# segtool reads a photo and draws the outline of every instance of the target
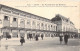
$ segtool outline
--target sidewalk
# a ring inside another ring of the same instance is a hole
[[[15,45],[20,45],[20,38],[15,38],[7,39],[7,41],[4,37],[1,41],[1,46],[10,45],[8,46]],[[29,40],[30,39],[25,39],[25,42],[28,43],[34,43],[37,42],[33,39]],[[43,41],[49,40],[53,38],[50,37],[45,37]],[[40,36],[38,41],[42,41],[41,37]],[[56,40],[56,37],[55,38]]]
[[[6,47],[2,46],[0,47],[0,51],[15,51],[15,49],[10,47],[4,46]]]
[[[16,50],[10,47],[12,46],[21,45],[20,42],[20,38],[13,38],[5,40],[7,39],[5,38],[3,38],[0,43],[1,43],[0,51],[14,51]],[[35,43],[36,41],[34,39],[30,41],[31,40],[26,39],[25,42],[29,44],[30,43]],[[43,39],[45,40],[43,41],[48,40],[52,38],[49,37]],[[39,37],[39,41],[42,41],[41,37]]]
[[[4,37],[4,39],[2,39],[0,43],[1,43],[2,46],[9,45],[9,46],[14,45],[20,45],[20,38],[15,38],[7,39],[7,41]],[[51,40],[58,40],[59,42],[59,38],[57,37],[52,37],[54,38],[50,37],[44,37],[44,39],[42,40],[40,36],[38,42],[43,41],[45,41],[48,40],[46,41]],[[25,39],[25,43],[34,43],[37,42],[33,39],[30,41],[29,39]],[[68,39],[71,40],[76,40],[74,39]],[[75,39],[78,40],[80,39]]]
[[[71,47],[63,46],[65,47],[59,47],[49,48],[37,49],[32,50],[34,51],[80,51],[79,47]]]
[[[77,42],[74,42],[75,40],[77,40],[77,39],[69,39],[71,42],[69,42],[69,46],[61,46],[61,45],[58,45],[58,46],[57,45],[54,45],[54,44],[57,44],[59,42],[59,37],[53,37],[53,38],[52,37],[44,37],[44,40],[41,39],[41,37],[39,37],[39,41],[32,40],[31,41],[27,39],[25,40],[24,46],[22,46],[22,47],[25,47],[23,48],[24,49],[24,48],[31,48],[32,45],[35,45],[36,47],[35,48],[38,46],[41,49],[35,49],[33,51],[52,51],[53,50],[53,51],[65,51],[65,50],[68,51],[68,50],[71,50],[71,51],[78,51],[78,48],[74,46],[72,46],[74,43],[76,43],[77,46]],[[1,40],[1,48],[0,48],[0,51],[15,51],[16,49],[12,48],[13,46],[17,47],[17,50],[19,46],[21,48],[21,46],[20,46],[21,44],[20,44],[20,38],[12,38],[12,39],[9,39],[7,40],[5,38]],[[43,46],[45,44],[47,46],[47,44],[51,43],[49,41],[51,41],[53,44],[51,45],[52,47],[50,47],[46,49],[46,48],[42,48],[37,45],[35,45],[36,43],[38,44],[39,42],[40,46]],[[5,48],[8,46],[8,49]],[[27,47],[27,46],[30,46],[30,47]],[[43,45],[41,43],[43,43]],[[55,48],[54,46],[56,46]],[[73,44],[72,43],[73,42]],[[30,45],[30,44],[32,44]],[[46,42],[47,42],[47,43]],[[46,43],[46,44],[45,43]],[[53,46],[52,45],[53,45]],[[33,47],[32,48],[33,48]],[[76,49],[75,49],[76,48]]]

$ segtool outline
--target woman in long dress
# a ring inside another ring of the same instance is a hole
[[[22,46],[24,42],[25,44],[25,40],[24,37],[21,37],[20,41],[21,43]]]

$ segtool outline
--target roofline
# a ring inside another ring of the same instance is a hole
[[[57,14],[56,13],[56,17],[58,15],[61,17],[62,20],[62,17],[66,19],[69,19],[63,16],[64,15]]]
[[[50,19],[42,17],[43,16],[40,16],[27,12],[21,10],[11,7],[1,4],[0,5],[1,7],[5,7],[16,10],[20,12],[22,12],[26,14],[30,14],[41,18],[51,21]]]

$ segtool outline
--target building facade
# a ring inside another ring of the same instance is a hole
[[[78,29],[78,36],[80,39],[80,29]]]
[[[20,10],[10,7],[4,5],[0,5],[0,35],[2,35],[4,37],[8,36],[6,35],[11,35],[11,37],[16,38],[23,36],[23,37],[28,38],[29,34],[32,34],[33,37],[35,37],[35,35],[39,35],[39,37],[42,33],[45,37],[50,37],[52,35],[56,33],[56,26],[58,25],[55,24],[49,19],[36,15],[26,12]]]
[[[64,34],[67,33],[71,36],[75,36],[78,32],[77,28],[76,30],[74,23],[73,25],[73,22],[70,21],[70,19],[63,16],[59,14],[57,14],[53,19],[52,17],[52,21],[56,24],[57,24],[57,32],[60,33]]]

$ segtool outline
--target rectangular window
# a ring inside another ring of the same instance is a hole
[[[17,18],[13,18],[13,21],[17,21]]]
[[[8,20],[8,16],[4,16],[4,20]]]

